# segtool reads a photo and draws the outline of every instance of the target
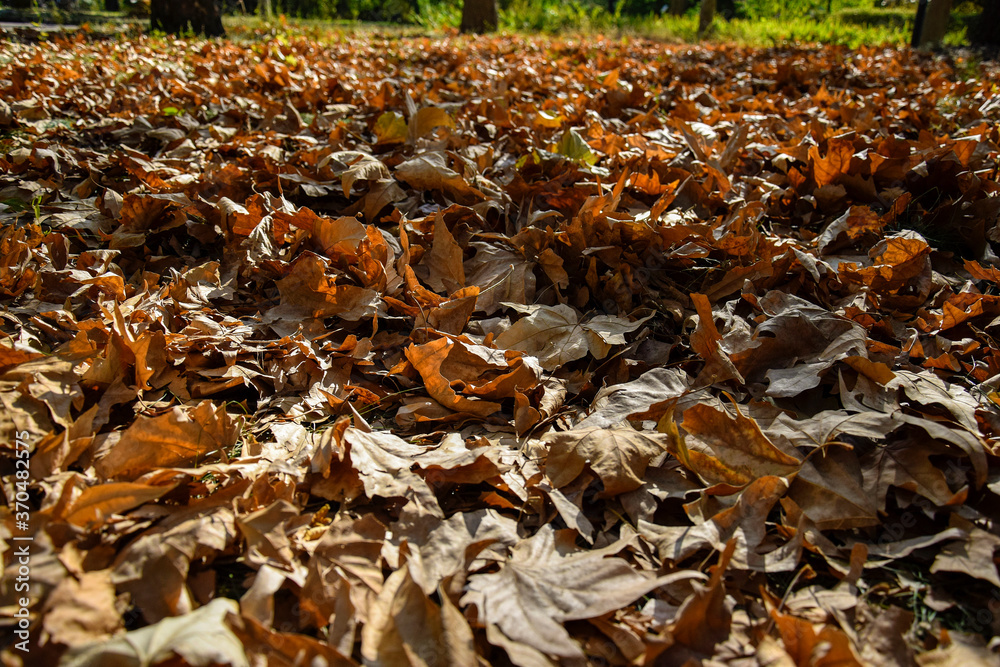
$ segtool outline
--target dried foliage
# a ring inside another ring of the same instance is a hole
[[[81,37],[33,45],[7,43],[0,77],[4,156],[0,161],[0,263],[3,478],[4,620],[10,630],[16,605],[17,482],[27,480],[31,503],[30,655],[8,646],[6,665],[520,665],[943,665],[996,664],[984,640],[1000,629],[997,437],[1000,429],[1000,283],[997,70],[964,81],[942,60],[895,50],[675,48],[648,42],[356,37],[333,45],[287,36],[253,43],[148,40],[110,44]],[[30,442],[29,466],[17,468],[16,438]]]

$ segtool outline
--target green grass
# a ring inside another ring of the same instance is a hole
[[[644,37],[675,43],[714,42],[763,47],[792,43],[823,43],[857,47],[863,45],[906,45],[910,41],[915,10],[910,6],[891,8],[877,8],[875,0],[833,0],[830,4],[833,13],[826,14],[828,4],[823,0],[740,0],[737,4],[737,18],[729,20],[717,17],[710,31],[700,39],[697,30],[697,0],[687,0],[689,6],[686,15],[627,14],[621,11],[623,4],[619,3],[618,11],[608,11],[606,2],[593,0],[501,0],[500,30],[504,32],[576,35],[597,34]],[[374,31],[408,35],[448,32],[457,28],[461,17],[461,0],[417,0],[411,24],[365,23],[350,19],[334,20],[278,17],[270,21],[254,16],[226,16],[224,22],[231,38],[252,40],[287,31],[323,42],[341,42],[353,33]],[[944,44],[950,46],[966,44],[966,28],[975,17],[964,4],[954,11]],[[87,12],[93,26],[123,21],[122,16],[106,12]],[[146,21],[139,20],[138,25],[149,25]]]
[[[905,24],[901,26],[860,25],[843,21],[835,16],[822,21],[806,18],[768,18],[724,20],[717,18],[705,37],[708,41],[764,47],[788,43],[821,43],[843,45],[855,48],[861,45],[903,45],[910,41],[911,26]],[[671,17],[662,17],[629,27],[627,31],[637,35],[678,42],[698,42],[698,18],[694,16]]]
[[[912,27],[911,23],[868,25],[844,19],[836,14],[822,21],[804,17],[796,18],[721,19],[717,17],[705,40],[716,43],[733,43],[750,46],[766,47],[789,43],[822,43],[842,45],[855,48],[861,45],[904,45],[910,42]],[[599,33],[615,37],[630,36],[650,38],[671,43],[694,43],[699,41],[697,16],[621,17],[616,19],[607,15],[562,13],[557,22],[540,10],[526,15],[502,14],[500,30],[504,32],[574,35]],[[224,23],[231,38],[250,39],[276,31],[302,35],[323,42],[342,42],[355,32],[389,32],[402,36],[442,32],[455,28],[447,14],[436,14],[435,18],[445,21],[429,20],[418,26],[387,24],[369,24],[346,21],[331,22],[313,19],[288,19],[282,24],[275,20],[269,23],[258,17],[225,17]],[[964,33],[959,29],[948,35],[946,43],[963,44]]]

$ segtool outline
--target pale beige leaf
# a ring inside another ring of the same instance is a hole
[[[106,639],[120,630],[122,626],[122,620],[115,606],[115,588],[111,581],[110,570],[99,570],[68,577],[62,580],[46,599],[42,626],[49,641],[72,647]]]
[[[475,664],[475,656],[472,632],[464,618],[452,607],[443,608],[428,598],[411,577],[408,569],[402,568],[390,575],[370,612],[368,621],[362,630],[361,641],[361,653],[367,664],[390,665],[418,665],[422,667],[447,667],[451,665]]]
[[[953,515],[951,526],[967,531],[967,538],[946,544],[936,557],[930,569],[931,573],[943,571],[963,573],[971,577],[986,581],[1000,589],[1000,577],[994,557],[995,553],[1000,546],[1000,537],[975,526],[962,518]]]
[[[226,598],[217,598],[206,605],[183,616],[167,618],[153,625],[133,631],[108,641],[71,649],[61,661],[61,667],[151,667],[165,661],[180,658],[192,667],[211,667],[215,665],[226,665],[230,667],[250,667],[241,642],[225,623],[226,614],[238,614],[238,603]]]
[[[561,624],[566,621],[593,618],[626,605],[663,583],[661,579],[646,577],[620,558],[604,558],[602,553],[581,551],[562,553],[556,549],[554,530],[547,524],[531,538],[520,543],[512,550],[510,558],[498,573],[476,574],[469,578],[467,592],[460,603],[477,605],[483,621],[499,628],[505,636],[545,654],[566,658],[583,659],[584,653]],[[683,576],[700,576],[696,571]]]
[[[579,315],[571,306],[560,304],[556,306],[537,305],[519,308],[527,314],[498,336],[495,341],[498,348],[519,350],[538,358],[540,364],[546,370],[554,370],[567,363],[583,357],[587,354],[590,348],[579,322]]]
[[[442,151],[432,151],[419,154],[397,165],[395,171],[397,177],[412,187],[423,190],[436,190],[443,191],[455,197],[462,203],[474,203],[485,199],[485,195],[479,190],[471,186],[462,175],[447,166],[447,157]]]

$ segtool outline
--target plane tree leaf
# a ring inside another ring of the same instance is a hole
[[[661,434],[636,431],[622,428],[616,429],[595,428],[584,430],[571,430],[546,435],[543,439],[549,448],[545,469],[554,486],[558,488],[569,484],[587,467],[599,477],[604,487],[598,496],[609,497],[632,491],[641,485],[647,465],[654,458],[666,452],[668,448],[667,438]]]
[[[167,618],[151,626],[132,631],[109,641],[73,649],[62,662],[71,667],[86,667],[111,664],[133,667],[152,667],[171,659],[179,658],[196,667],[206,667],[222,664],[244,667],[250,664],[244,652],[242,644],[225,622],[227,614],[239,613],[236,601],[220,598],[186,615]]]
[[[642,575],[630,568],[624,560],[616,557],[607,558],[599,551],[571,551],[567,553],[557,548],[556,533],[546,525],[536,535],[512,548],[509,559],[498,573],[473,575],[469,580],[468,590],[462,600],[463,604],[474,604],[480,609],[486,623],[494,625],[510,639],[549,655],[566,658],[582,657],[582,651],[562,625],[566,621],[593,618],[629,603],[661,584],[663,580]]]
[[[986,58],[936,57],[885,44],[780,48],[609,38],[595,28],[583,40],[521,33],[455,37],[362,30],[343,35],[283,18],[273,31],[230,25],[236,39],[146,39],[96,24],[41,34],[5,28],[0,66],[0,434],[3,566],[4,665],[577,665],[730,664],[968,664],[991,660],[983,611],[995,609],[1000,491],[1000,190],[1000,64]],[[609,25],[603,3],[588,3],[588,22]]]

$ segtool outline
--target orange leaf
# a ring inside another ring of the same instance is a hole
[[[853,143],[844,139],[833,139],[828,143],[826,157],[820,157],[818,148],[814,146],[809,151],[810,160],[812,164],[814,180],[819,187],[834,183],[841,174],[849,173],[850,162],[854,152]]]

